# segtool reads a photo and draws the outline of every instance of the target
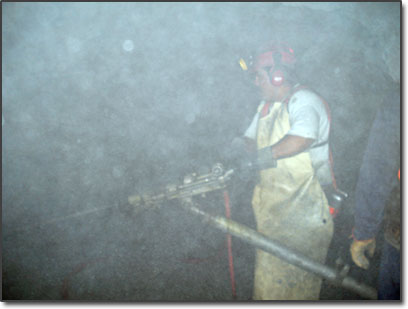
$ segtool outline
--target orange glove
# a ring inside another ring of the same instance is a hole
[[[354,239],[350,247],[350,251],[352,258],[353,262],[359,267],[360,267],[364,269],[368,269],[369,265],[369,261],[365,255],[366,251],[369,258],[373,257],[375,250],[376,245],[375,238],[371,238],[373,239],[364,240],[360,240]]]

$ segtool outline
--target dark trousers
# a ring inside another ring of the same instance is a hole
[[[393,247],[385,240],[382,254],[379,274],[378,297],[379,300],[400,300],[400,251]]]

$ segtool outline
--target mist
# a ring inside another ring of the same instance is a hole
[[[2,3],[2,205],[3,299],[28,300],[227,301],[232,299],[225,245],[225,234],[210,227],[180,208],[176,200],[137,214],[128,203],[128,196],[158,190],[167,185],[181,183],[185,174],[206,171],[219,162],[228,166],[225,156],[234,137],[242,135],[251,122],[259,101],[253,82],[239,64],[239,60],[253,55],[259,46],[270,40],[286,41],[292,47],[297,58],[299,80],[319,93],[330,105],[332,117],[331,141],[336,179],[339,187],[350,195],[342,213],[338,238],[346,239],[353,223],[353,196],[370,128],[376,112],[391,92],[400,91],[400,2],[321,3],[24,3]],[[238,300],[251,299],[253,278],[253,248],[234,238],[233,242]],[[239,179],[230,189],[232,218],[254,228],[251,206],[252,180]],[[213,192],[200,200],[208,212],[225,215],[222,192]],[[333,259],[337,255],[337,246],[333,243]]]

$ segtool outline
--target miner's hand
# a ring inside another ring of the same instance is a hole
[[[375,250],[376,245],[375,238],[371,238],[373,239],[363,240],[358,240],[354,239],[351,245],[350,250],[353,262],[359,267],[367,270],[369,266],[369,261],[366,256],[365,253],[367,252],[368,257],[373,257]]]
[[[258,150],[256,163],[256,167],[259,171],[260,170],[278,167],[277,166],[277,162],[273,157],[271,146]]]

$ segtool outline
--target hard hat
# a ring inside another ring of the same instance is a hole
[[[296,61],[293,49],[284,43],[269,42],[264,46],[262,46],[252,66],[251,67],[251,71],[254,72],[261,68],[267,69],[269,75],[270,81],[274,86],[280,86],[289,78],[290,79],[291,72]]]
[[[280,64],[284,66],[291,67],[295,64],[296,60],[294,52],[292,48],[285,43],[279,42],[270,42],[265,45],[261,47],[260,51],[258,54],[252,67],[253,72],[254,71],[260,68],[267,67],[274,67],[276,64],[276,54],[280,54]]]
[[[281,86],[285,80],[293,78],[293,68],[296,61],[294,51],[287,43],[271,41],[264,45],[259,49],[255,58],[251,56],[247,57],[247,61],[242,58],[239,59],[239,64],[242,70],[253,73],[260,68],[267,68],[270,78],[271,83],[276,86]]]

